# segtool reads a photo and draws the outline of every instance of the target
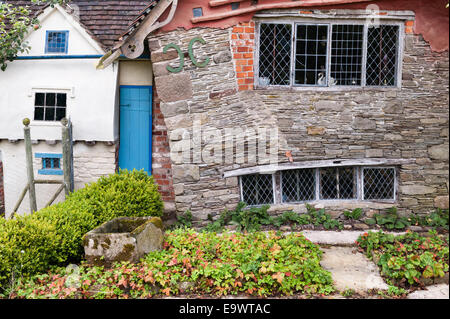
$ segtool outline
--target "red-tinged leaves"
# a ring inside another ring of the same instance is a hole
[[[278,272],[278,273],[272,275],[272,278],[278,280],[276,281],[280,284],[282,284],[283,280],[285,275],[282,273]]]
[[[176,258],[173,258],[168,264],[168,266],[173,266],[177,264],[178,262]]]
[[[169,288],[165,288],[167,289],[163,289],[160,291],[166,295],[166,296],[170,296],[171,289]]]

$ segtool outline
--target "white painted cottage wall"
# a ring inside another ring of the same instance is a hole
[[[0,72],[0,151],[2,155],[4,174],[5,208],[6,216],[10,215],[27,181],[25,165],[25,149],[23,139],[23,117],[33,119],[34,111],[34,91],[60,91],[67,92],[67,115],[72,120],[73,126],[74,148],[74,167],[75,189],[83,187],[86,183],[95,181],[102,175],[114,173],[116,146],[110,142],[116,141],[118,137],[117,121],[114,117],[118,104],[118,63],[104,70],[95,70],[96,59],[34,59],[32,60],[17,60],[9,64],[6,72]],[[68,55],[103,55],[104,53],[98,45],[68,14],[58,7],[47,9],[40,18],[42,29],[31,32],[27,39],[32,48],[30,52],[22,56],[45,56],[45,38],[47,30],[69,30]],[[30,126],[33,143],[33,153],[62,153],[61,142],[51,145],[45,141],[61,141],[61,123],[32,121]],[[38,209],[42,208],[52,196],[58,187],[57,185],[36,185]],[[62,179],[62,176],[39,175],[38,171],[42,165],[41,159],[34,158],[35,178],[40,179]],[[27,195],[18,212],[22,214],[29,213],[29,200]],[[90,146],[81,141],[96,141],[95,145]],[[63,192],[56,201],[64,200]]]
[[[22,119],[26,117],[32,119],[34,112],[34,91],[57,91],[61,90],[68,93],[67,108],[67,116],[71,118],[74,128],[74,140],[95,141],[114,141],[116,137],[114,133],[114,112],[116,105],[116,98],[118,75],[118,64],[104,70],[95,70],[96,59],[50,59],[46,60],[17,60],[9,64],[6,71],[0,73],[0,139],[23,139]],[[28,56],[44,56],[45,36],[47,30],[69,30],[69,36],[68,55],[98,55],[103,54],[82,28],[74,26],[63,13],[60,9],[54,8],[42,22],[42,28],[31,33],[27,39],[32,48]],[[32,121],[32,139],[38,140],[56,140],[60,139],[59,123]]]

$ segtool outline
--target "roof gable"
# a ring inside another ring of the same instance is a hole
[[[105,51],[98,39],[77,20],[76,17],[66,11],[61,6],[57,5],[53,7],[47,6],[38,16],[41,26],[41,28],[35,31],[30,31],[26,39],[30,43],[31,49],[27,55],[40,55],[45,53],[45,39],[47,31],[69,31],[68,48],[68,54],[103,54]]]

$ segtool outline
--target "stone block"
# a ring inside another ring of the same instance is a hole
[[[365,151],[365,153],[367,158],[372,158],[383,157],[383,149],[369,149]]]
[[[174,102],[182,100],[187,100],[192,98],[193,94],[191,78],[188,73],[179,73],[170,75],[162,76],[155,78],[155,82],[159,98],[164,102]]]
[[[233,59],[232,58],[231,52],[227,50],[228,51],[222,51],[218,53],[213,56],[213,61],[217,64],[229,62]]]
[[[160,107],[163,114],[165,118],[171,117],[176,115],[188,113],[189,111],[188,103],[185,101],[177,101],[179,102],[167,103],[161,103]]]
[[[353,120],[352,124],[352,128],[362,130],[376,129],[376,122],[373,120],[368,119],[360,117],[355,117]]]
[[[434,205],[436,208],[445,209],[449,209],[449,197],[448,195],[446,196],[437,196],[434,200]]]
[[[310,135],[314,136],[317,135],[321,135],[325,134],[326,129],[324,127],[308,126],[307,129],[307,134]]]
[[[431,158],[441,160],[449,160],[449,144],[440,144],[442,145],[438,145],[432,146],[428,148],[428,152]]]
[[[171,60],[178,58],[178,52],[175,50],[168,50],[167,53],[163,53],[163,51],[161,50],[159,51],[151,52],[151,59],[152,63],[154,63]]]
[[[196,165],[186,164],[182,164],[184,165],[174,165],[173,168],[173,177],[174,183],[195,182],[199,180],[200,176],[199,167]]]
[[[401,193],[407,195],[421,195],[430,194],[436,192],[436,189],[433,187],[422,185],[405,185],[400,187]]]
[[[146,254],[152,251],[161,250],[163,241],[164,234],[162,228],[162,222],[160,218],[150,217],[120,217],[107,222],[87,233],[83,238],[84,249],[87,262],[96,265],[109,267],[115,262],[121,261],[138,262]]]

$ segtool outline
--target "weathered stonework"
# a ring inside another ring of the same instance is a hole
[[[88,263],[103,266],[111,266],[113,262],[126,261],[133,262],[137,262],[146,254],[152,251],[161,250],[164,236],[162,228],[162,222],[160,218],[144,217],[120,217],[107,222],[84,235],[83,240],[86,259]]]
[[[201,37],[207,41],[204,45],[196,44],[194,52],[198,58],[207,56],[212,59],[206,67],[198,68],[187,58],[181,75],[190,94],[171,93],[162,107],[167,125],[171,151],[182,137],[176,129],[186,128],[191,137],[196,121],[201,124],[201,128],[217,128],[223,132],[227,129],[265,127],[279,129],[279,163],[290,162],[285,152],[290,152],[294,162],[331,159],[363,159],[367,158],[410,159],[412,164],[398,165],[398,195],[396,203],[357,202],[331,202],[315,203],[333,211],[362,207],[370,215],[396,205],[401,213],[428,213],[442,202],[441,196],[448,196],[448,52],[434,53],[424,39],[409,32],[404,35],[405,45],[403,55],[403,80],[401,88],[356,88],[352,90],[342,90],[337,87],[329,90],[255,89],[253,59],[255,31],[254,22],[225,29],[198,28],[185,31],[181,29],[151,36],[150,40],[158,43],[161,48],[170,43],[175,43],[186,53],[190,39]],[[226,179],[222,177],[225,171],[256,165],[251,163],[239,164],[236,157],[234,163],[206,163],[195,158],[198,150],[210,145],[210,141],[194,141],[185,145],[193,154],[189,161],[180,161],[180,157],[171,157],[175,190],[174,194],[177,212],[182,213],[188,209],[192,211],[195,219],[201,221],[218,214],[226,208],[234,209],[240,198],[238,178]],[[177,66],[179,60],[170,55],[167,61],[160,57],[154,60],[154,69],[162,70],[167,65]],[[155,74],[156,87],[164,87],[173,76],[162,71]],[[273,212],[291,209],[301,212],[306,211],[303,205],[274,205]],[[222,144],[215,143],[224,152],[226,147]]]

